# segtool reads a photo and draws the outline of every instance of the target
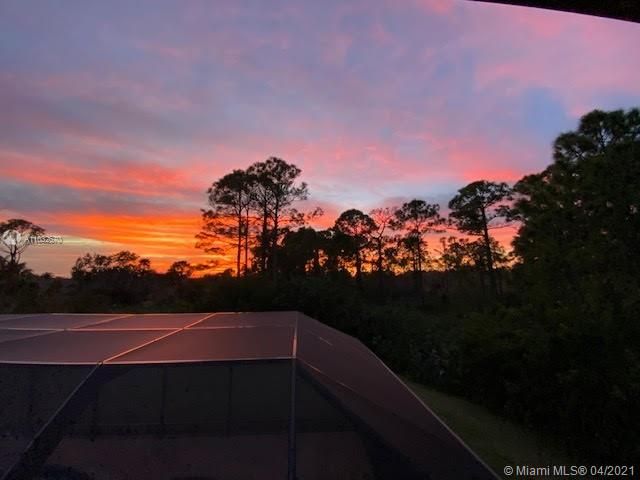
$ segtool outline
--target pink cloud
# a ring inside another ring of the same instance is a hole
[[[202,190],[201,186],[192,182],[189,174],[177,168],[169,168],[156,163],[94,161],[89,164],[75,164],[51,157],[42,157],[7,151],[1,151],[0,156],[3,160],[0,166],[0,174],[3,178],[35,185],[53,185],[76,189],[101,191],[117,193],[129,193],[142,196],[184,196],[185,192],[194,192]]]
[[[479,4],[469,8],[470,31],[463,37],[462,46],[478,52],[477,68],[475,74],[475,84],[481,91],[490,88],[501,88],[509,95],[513,95],[527,88],[540,87],[563,93],[562,99],[570,112],[584,114],[585,100],[603,92],[637,92],[640,81],[640,51],[630,47],[638,42],[638,26],[630,23],[575,14],[555,12],[532,8]],[[503,38],[509,38],[508,44],[503,42]]]
[[[429,13],[445,14],[449,14],[453,11],[456,6],[456,0],[410,0],[409,4],[424,10]]]

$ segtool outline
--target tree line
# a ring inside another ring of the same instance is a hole
[[[271,157],[263,162],[257,162],[245,170],[237,169],[215,181],[207,192],[209,208],[202,211],[203,228],[197,236],[197,247],[211,253],[234,252],[236,277],[265,273],[271,277],[324,273],[343,270],[352,273],[357,285],[361,288],[363,272],[375,273],[379,280],[391,274],[408,271],[414,275],[417,291],[422,289],[423,272],[431,268],[454,268],[473,264],[487,273],[492,293],[497,294],[496,266],[503,266],[507,260],[505,250],[488,234],[497,220],[506,219],[509,214],[509,202],[512,198],[512,190],[507,184],[483,180],[474,182],[461,189],[449,203],[450,218],[441,217],[440,206],[416,198],[396,207],[377,208],[368,213],[352,208],[341,213],[330,228],[316,231],[308,223],[324,213],[318,208],[306,215],[293,206],[309,197],[307,183],[297,181],[302,171],[298,167],[279,158]],[[443,238],[438,263],[430,252],[427,243],[427,234],[446,233],[448,227],[478,238],[474,241],[455,237]]]

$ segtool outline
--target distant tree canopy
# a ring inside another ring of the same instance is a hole
[[[639,289],[640,252],[640,110],[635,109],[625,112],[620,110],[611,112],[594,111],[582,117],[578,130],[560,135],[554,143],[554,162],[541,173],[526,176],[515,185],[518,197],[511,215],[523,224],[514,241],[515,252],[522,261],[522,270],[541,299],[547,299],[551,302],[584,302],[600,291],[603,301],[622,302],[629,305],[630,295]]]
[[[495,243],[488,235],[488,230],[494,227],[493,220],[503,216],[511,191],[507,185],[482,181],[473,183],[461,190],[451,203],[454,209],[449,223],[439,215],[440,206],[416,198],[401,205],[375,209],[368,214],[356,209],[348,209],[341,213],[330,228],[318,232],[307,223],[323,214],[320,208],[308,213],[299,212],[293,205],[308,198],[308,186],[298,180],[302,172],[297,166],[275,157],[271,157],[263,162],[257,162],[245,170],[237,169],[215,181],[206,193],[210,209],[202,211],[203,226],[197,237],[196,246],[210,253],[221,255],[233,249],[236,276],[263,273],[275,276],[344,271],[354,275],[357,284],[361,285],[363,273],[377,271],[380,289],[385,273],[413,272],[418,292],[422,289],[422,273],[430,269],[430,257],[427,236],[446,232],[446,228],[455,228],[462,234],[479,236],[484,243],[484,260],[472,262],[473,268],[485,271],[493,278],[495,260],[493,256],[494,248],[486,248]]]
[[[250,215],[254,192],[255,178],[243,170],[235,170],[214,183],[207,191],[210,209],[202,212],[203,220],[203,229],[197,236],[198,240],[197,246],[210,253],[217,253],[224,250],[219,246],[221,242],[235,246],[236,251],[236,271],[239,276],[241,269],[243,252],[244,254],[244,269],[247,270],[249,242],[249,230],[251,223]]]
[[[274,275],[278,272],[278,249],[282,236],[288,231],[291,226],[302,226],[305,222],[305,218],[292,206],[295,202],[307,199],[308,191],[306,183],[296,183],[301,171],[297,166],[290,164],[279,158],[271,157],[263,162],[258,162],[249,167],[248,172],[255,180],[253,202],[254,208],[258,215],[260,229],[259,242],[254,251],[261,271],[270,272]]]
[[[171,264],[167,271],[167,276],[177,279],[185,279],[189,278],[193,275],[195,268],[188,261],[182,260],[181,261],[177,261]]]
[[[93,254],[87,254],[77,259],[72,271],[72,279],[79,291],[90,290],[110,298],[117,304],[130,304],[143,297],[143,293],[147,288],[147,279],[155,273],[151,268],[150,260],[129,251],[122,251],[111,255]]]
[[[640,415],[637,409],[640,395],[640,222],[640,110],[603,112],[596,110],[582,117],[577,130],[560,135],[554,143],[552,164],[540,173],[526,176],[515,185],[515,203],[508,215],[522,223],[513,243],[519,262],[514,270],[515,289],[519,304],[491,316],[485,315],[475,331],[467,337],[467,350],[476,352],[477,358],[502,358],[501,379],[494,373],[484,373],[480,362],[468,369],[469,390],[490,391],[495,403],[536,425],[556,432],[588,459],[640,459]],[[467,354],[466,366],[474,364],[473,355]],[[545,392],[554,392],[551,400],[545,400]]]
[[[379,278],[396,262],[392,259],[395,255],[395,250],[392,244],[394,238],[391,234],[394,228],[394,223],[396,216],[396,209],[393,207],[385,207],[372,210],[369,214],[375,225],[375,229],[371,234],[371,240],[374,258],[373,263]]]
[[[253,164],[246,171],[236,170],[215,182],[207,192],[210,209],[202,211],[203,225],[202,231],[197,235],[198,242],[196,246],[208,252],[218,253],[224,249],[219,244],[233,244],[236,252],[236,275],[249,272],[249,259],[253,259],[253,269],[263,272],[277,272],[278,248],[281,240],[291,226],[303,226],[306,220],[305,216],[292,207],[295,202],[305,200],[309,194],[305,182],[295,183],[301,172],[299,168],[276,157],[270,157],[266,161]],[[254,254],[250,258],[250,250]]]
[[[129,251],[122,251],[111,255],[93,254],[88,254],[77,259],[72,271],[72,278],[76,279],[96,277],[106,273],[121,274],[121,273],[134,276],[142,276],[151,272],[150,264],[150,260]]]
[[[482,180],[471,183],[459,190],[457,195],[449,202],[450,214],[450,220],[460,231],[473,235],[481,236],[483,243],[485,260],[493,292],[497,294],[497,284],[494,266],[495,262],[492,251],[489,230],[493,227],[492,222],[497,219],[509,217],[509,206],[504,202],[511,198],[511,189],[505,182],[499,183]]]
[[[286,232],[280,248],[280,268],[286,275],[290,276],[294,275],[299,276],[308,273],[320,274],[322,270],[321,263],[321,256],[324,249],[324,245],[325,239],[322,234],[310,227],[302,227],[298,229]]]
[[[428,261],[427,244],[426,245],[425,235],[439,232],[438,227],[444,223],[439,214],[439,205],[430,204],[422,200],[415,199],[405,203],[399,208],[395,210],[395,217],[391,224],[393,229],[404,231],[405,235],[400,238],[400,244],[408,254],[407,259],[412,271],[416,276],[418,289],[422,291],[422,272],[424,271]]]
[[[362,279],[363,263],[364,262],[363,253],[364,249],[370,245],[372,233],[376,230],[376,225],[371,217],[359,210],[355,209],[350,209],[343,212],[335,221],[334,230],[336,234],[342,237],[345,247],[343,251],[346,257],[352,259],[355,270],[355,275],[356,281],[360,284]]]
[[[486,248],[484,239],[472,240],[464,238],[450,237],[442,240],[443,248],[440,260],[444,270],[448,270],[459,271],[467,269],[475,269],[481,272],[487,272],[489,267],[487,263]],[[502,267],[508,266],[509,258],[504,247],[495,240],[491,238],[491,256],[495,265]]]

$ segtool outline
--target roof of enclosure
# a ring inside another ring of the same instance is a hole
[[[135,363],[165,363],[207,361],[226,361],[294,358],[294,335],[297,312],[286,312],[274,313],[208,313],[124,315],[112,314],[64,314],[0,315],[0,363],[65,364]]]
[[[494,474],[404,384],[383,362],[360,341],[297,312],[262,312],[258,313],[120,314],[58,314],[0,315],[0,368],[67,365],[71,368],[99,366],[101,370],[155,364],[175,364],[229,362],[284,362],[298,366],[299,373],[325,391],[345,409],[354,413],[361,422],[406,456],[426,465],[436,478],[477,478],[495,478]]]

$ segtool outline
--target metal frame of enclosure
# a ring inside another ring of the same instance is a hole
[[[603,17],[640,23],[640,7],[637,0],[611,0],[607,1],[597,0],[583,0],[577,1],[555,0],[470,0],[488,3],[495,3],[560,11],[595,16]]]
[[[495,479],[496,475],[403,384],[363,343],[295,311],[252,313],[154,314],[139,315],[65,314],[0,315],[0,479],[110,479],[141,478],[194,479],[424,479]]]

